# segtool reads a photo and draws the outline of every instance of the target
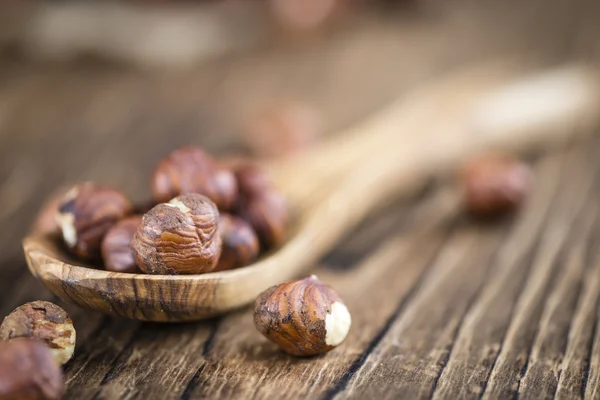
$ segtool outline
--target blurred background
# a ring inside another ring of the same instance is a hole
[[[149,198],[148,179],[156,160],[178,146],[196,143],[219,155],[250,155],[262,158],[284,157],[312,147],[323,137],[334,134],[370,115],[406,92],[432,78],[475,61],[515,55],[534,58],[552,66],[573,58],[596,62],[600,54],[597,1],[585,0],[522,1],[338,0],[82,1],[6,1],[0,5],[0,218],[5,229],[0,231],[0,255],[4,261],[0,279],[36,285],[24,270],[19,240],[26,234],[39,206],[57,187],[83,180],[97,180],[125,190],[137,202]]]

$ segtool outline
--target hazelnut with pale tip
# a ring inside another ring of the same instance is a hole
[[[326,353],[342,343],[348,335],[351,325],[351,316],[347,308],[336,291],[313,275],[303,279],[285,283],[269,288],[258,297],[255,303],[254,318],[255,325],[259,332],[286,352],[295,356],[311,356]]]

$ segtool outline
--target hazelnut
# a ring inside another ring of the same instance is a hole
[[[254,320],[256,328],[268,339],[275,343],[286,352],[295,356],[310,356],[325,353],[342,343],[348,334],[351,324],[351,317],[348,310],[335,290],[320,281],[314,275],[309,277],[275,286],[268,289],[257,298],[254,310]]]
[[[289,30],[298,32],[311,31],[317,29],[327,22],[336,9],[338,0],[270,0],[269,2],[272,14],[278,23],[284,28]]]
[[[216,164],[214,160],[201,149],[193,147],[184,147],[174,151],[160,161],[155,169],[152,180],[152,191],[157,202],[165,202],[179,195],[189,193],[197,193],[205,195],[215,203],[220,209],[227,210],[231,208],[237,195],[237,186],[234,175],[228,170]]]
[[[62,199],[67,191],[67,188],[61,188],[51,194],[51,195],[42,205],[32,226],[32,233],[39,235],[54,235],[58,236],[60,233],[60,228],[57,222],[56,218]]]
[[[252,118],[247,125],[244,138],[247,146],[256,156],[265,157],[273,157],[289,155],[298,153],[312,146],[322,131],[317,114],[310,108],[297,104],[288,104],[266,109]]]
[[[218,232],[218,221],[219,215],[216,205],[208,198],[199,194],[187,194],[175,198],[167,203],[157,205],[143,216],[141,224],[135,234],[131,243],[134,257],[138,266],[143,272],[151,274],[194,274],[212,271],[216,267],[221,251],[221,239]]]
[[[0,399],[29,400],[51,400],[60,399],[64,393],[65,389],[64,377],[61,368],[55,361],[49,349],[41,342],[35,339],[20,338],[5,342],[0,342]]]
[[[60,307],[50,302],[42,301],[35,301],[23,305],[19,307],[6,317],[0,326],[0,340],[7,340],[22,337],[39,339],[47,344],[54,358],[59,365],[65,365],[72,357],[74,352],[76,340],[76,333],[72,321],[66,312]]]
[[[106,270],[115,272],[132,273],[138,273],[139,271],[134,259],[131,247],[131,242],[135,233],[140,225],[142,220],[142,215],[134,215],[121,220],[111,227],[105,236],[102,242],[102,256]]]
[[[236,209],[237,214],[247,221],[252,226],[265,250],[280,245],[285,239],[288,221],[288,216],[286,204],[283,196],[278,193],[270,183],[263,172],[255,166],[249,165],[245,165],[235,170],[236,177],[238,181],[239,193]]]
[[[114,189],[88,182],[74,187],[63,196],[57,216],[57,221],[60,227],[64,241],[70,250],[76,255],[84,259],[96,259],[100,257],[101,241],[106,233],[117,221],[130,213],[133,207],[129,200],[120,192]]]
[[[495,215],[515,210],[522,204],[530,190],[532,179],[532,173],[528,166],[514,159],[498,156],[484,156],[472,160],[467,164],[463,172],[463,182],[466,200],[466,205],[473,214],[482,216],[487,215]]]
[[[220,215],[219,226],[220,235],[222,239],[222,253],[216,268],[214,271],[223,271],[245,266],[257,258],[260,248],[258,238],[250,225],[245,221],[237,216],[227,215]]]

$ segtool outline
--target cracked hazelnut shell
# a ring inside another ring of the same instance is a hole
[[[220,216],[219,225],[219,229],[222,240],[222,252],[217,266],[214,271],[223,271],[241,267],[247,265],[256,259],[259,253],[260,247],[257,235],[249,224],[241,218],[231,215],[226,214]]]
[[[71,319],[63,309],[55,304],[45,301],[34,301],[23,305],[17,308],[5,318],[0,326],[0,340],[12,340],[18,338],[32,338],[41,340],[47,345],[56,361],[60,365],[65,365],[72,357],[74,352],[76,341],[76,333]]]
[[[157,205],[144,215],[141,223],[133,238],[131,245],[134,257],[138,266],[143,272],[151,274],[198,274],[212,271],[216,267],[221,251],[221,238],[218,231],[218,221],[219,215],[216,205],[205,196],[198,194],[187,194],[175,198],[167,203]]]
[[[254,314],[255,326],[266,338],[275,343],[286,352],[295,356],[311,356],[328,352],[343,342],[349,331],[351,324],[350,313],[335,290],[320,281],[315,275],[302,279],[285,283],[269,288],[258,297],[255,303]]]
[[[139,270],[134,259],[131,247],[131,242],[135,233],[139,227],[142,221],[142,215],[135,215],[123,219],[119,221],[109,229],[102,242],[102,256],[106,270],[114,272],[131,273],[138,273]]]
[[[107,231],[119,220],[131,213],[133,207],[130,201],[121,192],[109,187],[89,182],[74,187],[63,196],[57,216],[57,221],[61,229],[62,236],[67,247],[77,256],[83,259],[92,260],[100,258],[101,254],[101,242]]]
[[[160,161],[155,169],[152,179],[152,193],[157,202],[166,202],[179,195],[190,193],[196,193],[205,195],[215,203],[219,209],[226,210],[230,209],[233,205],[237,196],[237,183],[232,172],[216,163],[209,155],[199,148],[187,146],[175,150]]]
[[[7,400],[56,400],[61,398],[65,391],[64,377],[61,369],[54,359],[50,351],[44,343],[34,339],[18,338],[10,341],[0,342],[0,399]]]

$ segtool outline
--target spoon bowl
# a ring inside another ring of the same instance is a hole
[[[30,236],[24,239],[23,246],[28,266],[32,274],[57,296],[85,308],[123,317],[147,321],[174,322],[199,320],[223,314],[250,303],[267,288],[306,273],[338,240],[384,201],[411,192],[432,176],[455,170],[467,157],[486,151],[521,152],[563,140],[585,130],[582,125],[595,123],[600,103],[596,72],[583,66],[573,65],[524,77],[525,68],[520,63],[502,61],[482,64],[434,82],[407,94],[373,117],[325,143],[315,150],[290,160],[278,161],[264,166],[287,199],[294,217],[287,243],[249,266],[233,270],[199,275],[154,275],[119,273],[89,268],[71,259],[52,237]]]

